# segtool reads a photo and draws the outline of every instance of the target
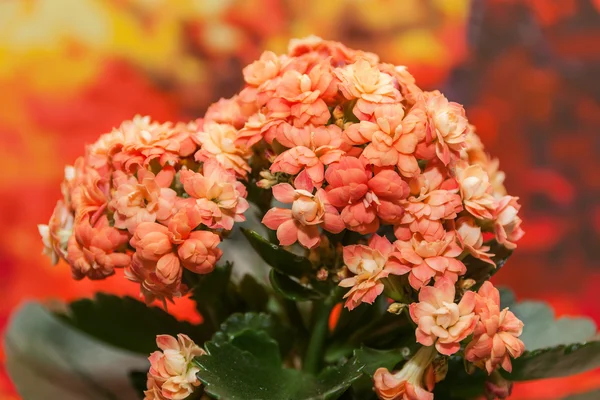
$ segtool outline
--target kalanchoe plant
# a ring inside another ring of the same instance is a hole
[[[578,333],[566,332],[551,314],[527,312],[528,303],[502,305],[499,292],[488,280],[502,266],[522,236],[518,198],[507,194],[498,162],[487,155],[461,105],[448,100],[442,93],[422,91],[405,67],[382,63],[375,54],[353,50],[334,42],[312,37],[291,42],[286,56],[267,52],[242,71],[247,85],[235,96],[213,104],[202,119],[186,124],[157,123],[140,116],[101,136],[66,172],[62,195],[48,225],[39,226],[49,256],[69,262],[75,279],[104,279],[123,267],[126,278],[137,284],[146,303],[166,304],[175,297],[192,296],[204,321],[199,326],[176,321],[162,310],[109,296],[75,302],[60,320],[112,345],[134,351],[151,353],[154,339],[159,350],[152,353],[148,375],[130,371],[147,400],[209,398],[233,400],[264,399],[414,399],[507,398],[515,381],[565,375],[600,366],[600,344],[591,340],[596,328],[584,320],[571,320]],[[236,224],[257,213],[264,226],[245,223],[242,233],[270,270],[267,275],[262,265],[222,263],[221,242],[240,230]],[[539,336],[520,340],[538,329]],[[241,277],[231,269],[249,273]]]

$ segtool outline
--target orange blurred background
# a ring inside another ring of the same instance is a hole
[[[67,265],[52,266],[41,254],[42,245],[35,224],[46,223],[59,197],[64,164],[72,163],[89,141],[136,114],[148,114],[158,120],[189,120],[201,116],[209,103],[238,91],[242,82],[241,68],[259,56],[264,49],[283,52],[290,38],[314,34],[379,54],[384,61],[408,66],[422,88],[440,88],[449,98],[465,104],[469,118],[476,126],[489,151],[500,159],[510,193],[521,197],[525,236],[507,267],[496,276],[495,283],[511,285],[520,298],[540,298],[553,304],[558,315],[585,314],[600,324],[600,261],[600,81],[600,1],[594,0],[193,0],[1,0],[0,5],[0,332],[4,329],[11,311],[24,299],[70,299],[90,295],[99,290],[136,295],[137,288],[116,277],[103,282],[72,281]],[[600,387],[599,370],[575,377],[516,385],[512,399],[555,399]],[[0,400],[19,399],[0,365]]]

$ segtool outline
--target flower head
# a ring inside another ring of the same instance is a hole
[[[319,227],[333,233],[339,233],[345,228],[336,208],[330,204],[327,194],[323,189],[319,189],[313,194],[315,188],[307,173],[302,173],[295,179],[294,186],[284,183],[273,186],[273,194],[275,199],[285,204],[291,204],[291,209],[273,208],[266,213],[262,221],[266,226],[277,231],[277,236],[281,245],[291,245],[297,241],[306,248],[313,248],[320,243],[320,236]]]
[[[475,313],[479,318],[474,332],[472,341],[468,344],[465,350],[466,359],[485,369],[490,375],[499,365],[510,373],[512,369],[511,358],[518,358],[524,352],[524,343],[517,338],[522,334],[523,324],[508,308],[500,310],[500,300],[499,291],[488,281],[481,286],[475,298]]]
[[[345,307],[351,310],[364,302],[370,304],[383,292],[384,285],[381,279],[385,278],[390,274],[394,274],[398,275],[408,272],[393,255],[394,247],[387,238],[375,234],[370,238],[368,246],[360,245],[352,245],[344,247],[343,254],[345,264],[353,276],[342,280],[339,285],[343,287],[351,287],[344,297],[346,299]]]
[[[145,400],[181,400],[186,398],[193,393],[196,388],[201,385],[196,375],[199,369],[193,362],[193,358],[206,354],[204,350],[193,342],[187,335],[182,334],[178,334],[177,338],[167,335],[158,335],[156,341],[158,347],[162,350],[154,352],[150,355],[149,360],[151,365],[148,374],[148,389],[145,393]]]
[[[493,218],[494,218],[494,228],[497,242],[503,245],[510,250],[516,248],[516,243],[525,233],[521,227],[521,220],[518,214],[521,206],[518,202],[518,198],[510,196],[503,196],[497,203]]]
[[[236,143],[237,135],[237,130],[233,125],[206,121],[200,125],[199,130],[192,138],[202,147],[195,153],[195,160],[205,162],[209,160],[215,160],[225,169],[234,171],[240,177],[245,177],[250,170],[247,160],[251,156],[251,151],[245,146]]]
[[[67,247],[69,239],[73,232],[74,217],[63,201],[58,201],[48,224],[49,225],[38,225],[38,229],[44,244],[44,254],[50,256],[54,266],[60,258],[66,259],[67,255]]]
[[[475,306],[475,292],[466,292],[458,304],[454,302],[455,292],[454,283],[446,278],[437,280],[435,285],[422,287],[419,293],[419,302],[410,305],[410,315],[413,321],[418,324],[416,331],[417,342],[427,346],[435,345],[436,349],[443,355],[452,355],[460,349],[460,342],[473,332],[477,319],[473,311]]]
[[[375,391],[381,400],[433,400],[434,396],[431,392],[435,384],[435,375],[431,364],[435,356],[435,347],[422,347],[417,352],[400,370],[391,374],[387,368],[380,368],[376,370],[373,378]]]

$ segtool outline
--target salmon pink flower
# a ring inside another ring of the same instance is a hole
[[[452,355],[460,349],[460,342],[473,332],[477,319],[473,311],[475,306],[475,292],[467,291],[457,305],[454,301],[455,295],[455,287],[453,282],[446,278],[442,278],[435,282],[434,286],[423,286],[419,293],[419,302],[410,305],[410,315],[412,319],[418,326],[416,330],[416,340],[424,346],[431,346],[435,344],[436,349],[443,355]]]
[[[124,232],[110,226],[105,214],[92,223],[88,217],[77,220],[73,228],[74,234],[69,237],[66,258],[71,267],[73,276],[77,280],[87,277],[94,280],[101,279],[114,274],[114,268],[121,268],[130,264],[130,256],[123,252],[129,236]]]
[[[247,161],[251,154],[251,150],[247,147],[236,144],[237,134],[237,129],[232,125],[206,121],[200,124],[199,131],[192,137],[202,147],[195,154],[195,160],[204,162],[214,159],[227,170],[232,170],[240,177],[245,178],[250,169]]]
[[[113,179],[116,190],[109,205],[114,211],[114,227],[121,229],[127,229],[130,233],[134,232],[138,224],[142,222],[153,222],[157,220],[163,222],[170,218],[174,212],[175,202],[177,194],[174,190],[168,188],[171,184],[174,173],[173,168],[166,167],[156,176],[148,170],[142,168],[138,170],[137,177],[127,176],[119,170],[114,173],[118,177]]]
[[[412,179],[409,184],[412,195],[403,204],[406,211],[395,230],[396,237],[401,240],[408,241],[415,233],[419,233],[427,240],[432,241],[441,240],[445,234],[443,224],[444,220],[451,220],[457,217],[458,212],[462,211],[462,201],[458,193],[459,189],[456,180],[448,177],[445,168],[439,165],[434,164],[427,167],[422,174]]]
[[[360,119],[365,119],[372,114],[377,105],[383,103],[394,103],[400,101],[402,97],[395,84],[392,76],[379,70],[377,66],[372,65],[367,59],[361,58],[354,63],[335,70],[336,75],[340,81],[339,89],[347,100],[359,99],[354,108],[354,114]]]
[[[517,338],[522,334],[523,324],[508,308],[500,310],[500,298],[499,291],[487,280],[479,290],[475,299],[475,313],[480,317],[474,332],[473,340],[466,346],[465,355],[467,360],[486,370],[490,375],[499,365],[510,373],[512,369],[511,358],[518,358],[525,350],[523,342]]]
[[[201,383],[195,375],[200,371],[193,361],[194,357],[202,356],[207,353],[196,344],[185,334],[178,334],[177,339],[168,335],[158,335],[156,339],[157,346],[162,350],[154,352],[150,355],[149,360],[151,365],[148,374],[149,390],[145,392],[145,400],[181,400],[190,396]]]
[[[192,154],[197,148],[192,139],[192,134],[198,129],[194,122],[187,124],[179,123],[174,126],[170,123],[161,124],[151,121],[149,117],[136,116],[133,120],[123,122],[119,128],[123,138],[120,151],[112,156],[112,162],[115,168],[125,171],[132,171],[141,166],[146,168],[152,160],[158,160],[159,164],[163,166],[168,164],[172,165],[178,162],[181,157],[186,157]]]
[[[290,184],[282,183],[272,187],[275,199],[283,203],[292,204],[291,209],[273,208],[267,212],[262,221],[270,229],[277,230],[277,236],[281,245],[288,246],[298,241],[303,246],[310,249],[320,244],[320,236],[319,227],[333,233],[340,233],[345,227],[336,208],[331,205],[324,190],[319,189],[313,195],[314,185],[305,173],[301,173],[295,180],[293,188]]]
[[[435,384],[435,376],[432,364],[436,354],[434,347],[421,347],[417,352],[410,360],[406,362],[400,370],[392,374],[387,368],[380,368],[376,370],[373,377],[374,381],[374,389],[380,400],[433,400],[435,396],[431,393]]]
[[[495,255],[490,253],[489,254],[490,246],[483,246],[483,237],[481,227],[477,225],[473,217],[463,216],[456,221],[456,231],[458,235],[458,238],[465,250],[469,252],[472,256],[495,266],[494,261],[490,258]]]
[[[209,121],[221,124],[233,125],[236,129],[241,129],[244,125],[249,117],[256,111],[256,107],[248,106],[247,104],[240,102],[238,96],[233,97],[228,99],[222,98],[208,107],[204,117],[204,121]]]
[[[495,233],[497,241],[508,249],[512,249],[516,248],[516,243],[525,233],[521,227],[521,220],[518,214],[521,206],[518,202],[518,197],[504,196],[497,202],[495,211],[493,216]]]
[[[417,175],[420,171],[417,160],[414,155],[418,142],[425,138],[423,134],[420,138],[415,132],[404,133],[401,125],[404,112],[402,104],[382,104],[375,109],[373,116],[374,121],[362,121],[357,124],[352,124],[345,130],[344,134],[347,141],[354,145],[368,144],[362,152],[362,157],[375,166],[397,166],[403,176],[410,177]]]
[[[329,185],[326,188],[330,202],[341,211],[341,215],[348,229],[364,234],[376,232],[380,223],[380,218],[386,222],[393,223],[402,217],[403,209],[400,203],[408,194],[408,186],[397,173],[391,170],[381,170],[373,177],[372,172],[364,166],[358,158],[345,156],[341,158],[340,162],[330,165],[326,172],[325,177]]]
[[[178,255],[183,266],[189,270],[198,274],[205,274],[213,271],[216,262],[222,257],[222,251],[217,247],[221,241],[219,236],[209,231],[195,231],[190,233],[189,237],[178,247]]]
[[[341,133],[341,129],[337,126],[332,124],[327,126],[318,127],[306,126],[301,129],[289,126],[285,129],[276,137],[278,142],[282,145],[291,148],[280,154],[274,161],[270,168],[271,172],[284,172],[292,175],[296,175],[305,170],[310,179],[312,180],[315,186],[320,187],[324,178],[324,166],[336,162],[344,155],[343,144]]]
[[[458,276],[466,273],[466,268],[464,264],[456,258],[463,252],[457,242],[456,237],[454,232],[446,232],[444,237],[440,240],[429,242],[423,239],[419,234],[415,234],[410,241],[403,241],[399,240],[395,242],[397,249],[399,259],[402,264],[410,269],[409,278],[409,283],[415,290],[419,290],[430,282],[433,277],[436,280],[444,277],[454,283],[458,280]]]
[[[465,209],[472,215],[479,219],[491,219],[493,210],[494,210],[496,201],[492,195],[492,188],[487,174],[480,165],[469,165],[465,163],[459,163],[456,168],[456,176],[459,184],[461,196],[463,200]]]
[[[270,51],[266,51],[261,54],[260,58],[247,66],[243,69],[243,74],[245,82],[249,85],[257,87],[279,75],[282,67],[285,63],[285,57],[280,57]]]
[[[183,168],[180,173],[180,179],[185,191],[190,197],[179,202],[180,204],[194,208],[199,211],[202,216],[202,221],[208,228],[231,230],[234,223],[246,220],[243,214],[250,206],[245,198],[247,193],[243,184],[237,180],[234,174],[227,171],[215,160],[210,160],[204,163],[202,174]]]
[[[344,262],[347,267],[354,275],[341,281],[338,286],[351,288],[345,295],[346,301],[345,306],[348,310],[352,310],[362,303],[372,304],[377,297],[383,292],[384,285],[381,279],[386,278],[390,273],[399,275],[408,272],[393,256],[394,247],[387,238],[375,234],[370,238],[368,246],[360,245],[353,245],[345,246],[343,252]]]
[[[265,114],[258,112],[249,117],[242,129],[238,131],[237,137],[235,141],[235,145],[241,148],[245,147],[250,148],[262,140],[265,133],[273,125],[268,125],[271,121],[266,118]],[[272,142],[273,137],[266,138],[268,143]],[[275,128],[272,132],[276,132]]]
[[[420,97],[407,116],[407,129],[409,126],[413,129],[425,129],[426,138],[426,142],[435,148],[435,153],[444,165],[448,165],[452,159],[459,159],[461,150],[465,147],[466,136],[469,126],[463,107],[459,104],[454,102],[450,102],[438,91],[432,92],[425,92]]]
[[[53,265],[57,264],[60,258],[67,259],[67,247],[69,239],[73,233],[74,217],[63,201],[58,201],[48,224],[49,225],[38,225],[38,229],[44,245],[44,254],[50,257]]]
[[[350,49],[341,43],[334,41],[329,41],[313,35],[299,39],[291,39],[288,48],[288,54],[293,57],[301,58],[309,54],[318,54],[321,59],[330,59],[332,65],[343,65],[354,62],[359,59],[367,59],[370,63],[375,64],[379,62],[379,58],[376,54],[359,50]]]
[[[137,226],[133,236],[130,241],[131,246],[135,248],[136,252],[133,257],[134,263],[138,263],[154,273],[156,279],[166,286],[174,283],[180,279],[182,273],[179,259],[174,253],[174,244],[171,242],[169,230],[166,226],[152,222],[142,222]]]

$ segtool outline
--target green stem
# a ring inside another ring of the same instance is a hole
[[[313,320],[310,338],[303,365],[303,370],[310,373],[315,374],[320,370],[324,355],[324,348],[328,333],[328,324],[331,311],[338,301],[343,291],[337,286],[326,300],[316,301],[313,303],[312,322]]]

